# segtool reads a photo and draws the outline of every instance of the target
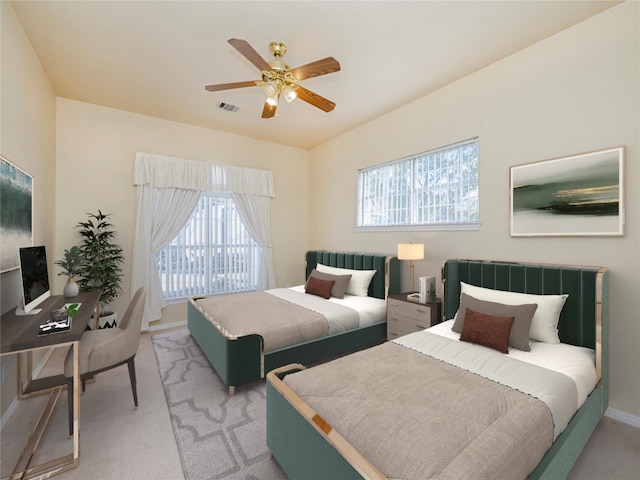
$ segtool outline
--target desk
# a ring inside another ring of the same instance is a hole
[[[34,315],[17,316],[14,309],[1,316],[0,329],[2,333],[0,355],[18,354],[19,377],[19,394],[21,399],[26,394],[44,390],[50,390],[50,395],[45,407],[13,472],[10,479],[47,478],[61,472],[77,467],[79,460],[80,369],[79,342],[99,303],[99,292],[81,293],[69,300],[62,296],[51,296],[40,305],[41,311]],[[34,453],[38,447],[61,392],[66,387],[66,380],[63,375],[35,380],[31,379],[31,365],[29,365],[29,379],[26,387],[22,382],[21,354],[39,349],[64,346],[69,345],[73,347],[73,361],[74,365],[73,378],[74,415],[73,430],[73,453],[40,465],[32,466],[30,464]],[[50,311],[59,308],[68,302],[81,303],[79,314],[73,318],[70,331],[38,336],[38,327],[48,320]]]

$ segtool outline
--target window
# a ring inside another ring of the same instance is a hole
[[[257,278],[260,249],[248,233],[237,212],[232,197],[222,194],[214,196],[203,196],[194,210],[188,222],[174,240],[156,254],[162,287],[165,300],[175,300],[197,295],[208,295],[253,290],[257,289]]]
[[[478,185],[478,142],[476,138],[393,162],[359,171],[358,180],[358,211],[357,230],[424,229],[477,229],[479,220]]]

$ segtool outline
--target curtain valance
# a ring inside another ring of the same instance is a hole
[[[177,188],[204,191],[220,191],[269,197],[275,197],[275,188],[271,171],[208,163],[143,152],[138,152],[135,159],[134,176],[134,185],[140,186],[146,185],[158,188]]]

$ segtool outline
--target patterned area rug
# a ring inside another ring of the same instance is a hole
[[[152,339],[165,394],[186,480],[222,479],[229,480],[272,480],[287,479],[275,460],[271,458],[266,445],[266,398],[264,381],[237,388],[234,397],[229,397],[227,389],[187,330],[155,335]]]

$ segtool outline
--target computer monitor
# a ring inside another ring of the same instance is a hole
[[[19,248],[19,254],[23,296],[21,303],[16,310],[16,314],[21,315],[39,313],[40,310],[35,308],[50,296],[50,286],[49,282],[46,252],[45,246],[35,246]]]

